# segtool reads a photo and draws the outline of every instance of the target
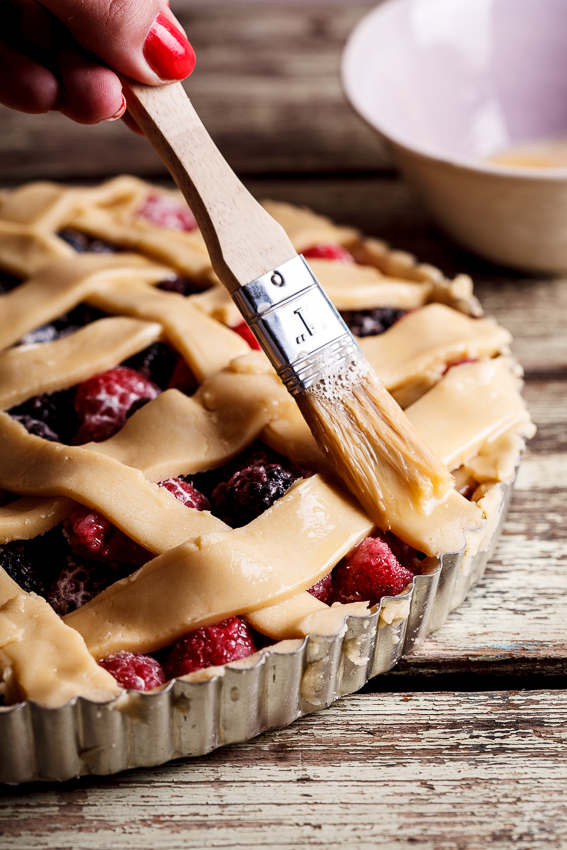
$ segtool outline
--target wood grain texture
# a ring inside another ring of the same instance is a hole
[[[210,133],[234,169],[242,173],[373,170],[391,166],[391,158],[384,145],[355,114],[343,97],[339,76],[340,57],[345,40],[357,21],[375,4],[370,0],[345,0],[329,7],[316,0],[292,4],[250,2],[201,4],[183,0],[174,7],[197,53],[197,67],[185,86]],[[163,165],[146,141],[127,130],[122,122],[102,123],[95,127],[79,126],[58,114],[24,115],[0,106],[0,180],[52,179],[110,175],[123,172],[145,175],[166,174]]]
[[[479,850],[486,847],[561,848],[567,839],[567,764],[565,760],[567,692],[538,692],[395,694],[352,696],[321,713],[304,718],[288,729],[265,735],[251,743],[226,748],[194,761],[186,760],[149,771],[136,771],[108,779],[80,780],[64,786],[38,786],[22,789],[4,789],[0,804],[1,850],[87,850],[125,847],[177,850],[184,848],[300,848],[419,847],[425,850]]]

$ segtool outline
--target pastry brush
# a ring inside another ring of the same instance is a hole
[[[127,82],[128,109],[166,165],[193,212],[207,245],[214,271],[225,286],[283,382],[296,401],[320,447],[329,456],[334,469],[379,528],[403,535],[408,513],[426,516],[444,499],[454,482],[448,470],[422,441],[399,406],[378,379],[349,330],[315,278],[305,259],[297,253],[284,230],[248,192],[219,152],[180,83],[155,88]]]

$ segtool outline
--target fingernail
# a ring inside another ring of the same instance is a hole
[[[112,116],[108,118],[103,120],[107,122],[111,122],[117,120],[123,116],[126,110],[127,106],[125,97],[122,94],[122,102],[120,107],[118,111]]]
[[[193,71],[195,64],[195,56],[192,46],[181,31],[164,15],[159,12],[146,38],[143,49],[144,59],[161,80],[166,81],[182,80]]]

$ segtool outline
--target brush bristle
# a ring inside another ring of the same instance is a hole
[[[325,453],[330,457],[337,472],[371,517],[381,529],[391,529],[399,535],[413,513],[427,517],[453,487],[453,480],[449,471],[423,442],[401,409],[363,359],[349,368],[347,375],[327,376],[305,391],[296,396],[296,400],[312,432]]]

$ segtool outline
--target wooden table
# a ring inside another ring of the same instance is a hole
[[[470,272],[486,309],[515,334],[514,350],[526,370],[526,397],[539,430],[528,449],[501,542],[483,580],[445,626],[389,674],[374,680],[361,692],[276,733],[196,759],[107,778],[84,779],[66,784],[2,789],[0,800],[0,850],[39,848],[86,850],[117,848],[225,848],[366,847],[481,848],[490,843],[500,847],[559,848],[567,841],[566,683],[567,649],[567,535],[564,504],[567,492],[567,280],[529,278],[487,264],[457,249],[436,231],[425,211],[393,169],[388,153],[342,102],[337,72],[340,49],[349,30],[370,5],[357,1],[262,4],[259,0],[209,2],[176,4],[197,51],[200,66],[188,87],[214,137],[255,194],[308,204],[339,222],[356,225],[440,266],[447,273]],[[76,127],[58,116],[23,116],[1,111],[0,178],[6,185],[31,178],[97,178],[127,170],[148,176],[164,176],[159,163],[144,143],[115,124],[89,128]]]

